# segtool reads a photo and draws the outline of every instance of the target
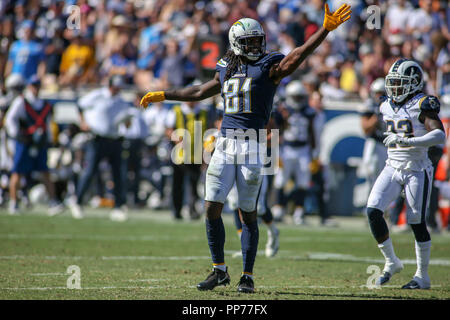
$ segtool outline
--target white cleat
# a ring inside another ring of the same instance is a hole
[[[278,251],[279,247],[279,230],[275,227],[273,232],[268,232],[268,238],[265,249],[265,253],[266,257],[274,257]]]
[[[19,215],[20,213],[19,206],[17,202],[14,202],[10,201],[9,204],[8,211],[9,215]]]
[[[273,216],[275,221],[282,221],[284,215],[284,211],[282,207],[279,205],[274,205],[271,209]]]
[[[123,222],[127,220],[128,218],[128,214],[124,210],[117,208],[115,209],[113,209],[110,214],[110,219],[113,221],[119,222]]]
[[[48,212],[48,216],[52,217],[57,215],[60,214],[65,211],[66,207],[61,203],[54,203],[49,206]]]
[[[72,216],[75,219],[80,219],[84,218],[84,214],[79,204],[75,203],[71,203],[69,206]]]
[[[383,270],[383,274],[376,280],[375,284],[378,285],[383,285],[389,282],[392,276],[397,273],[401,272],[403,269],[403,265],[399,258],[393,263],[389,263],[391,264],[386,263],[384,268]]]
[[[306,222],[304,216],[304,212],[303,208],[296,208],[293,215],[293,221],[295,225],[306,225]]]

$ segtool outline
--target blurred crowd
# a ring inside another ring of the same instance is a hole
[[[113,0],[109,1],[95,0],[24,0],[14,1],[2,0],[0,6],[0,84],[12,72],[20,73],[26,78],[35,73],[39,75],[45,89],[56,91],[62,87],[76,88],[80,86],[98,85],[114,74],[124,75],[128,84],[135,85],[141,90],[187,85],[212,65],[207,62],[219,58],[228,46],[227,32],[232,23],[243,16],[261,20],[267,35],[268,50],[279,50],[285,54],[308,39],[322,24],[324,0],[272,0],[254,1],[232,0],[195,1],[187,0]],[[448,2],[444,0],[387,0],[347,0],[354,12],[350,21],[329,36],[313,56],[304,63],[294,77],[308,73],[319,85],[321,94],[330,98],[357,96],[367,97],[369,86],[373,80],[387,73],[388,68],[398,57],[413,58],[421,64],[426,72],[428,93],[440,96],[450,93],[449,80],[450,62],[449,58],[450,20]],[[205,51],[204,39],[211,39],[219,45]],[[345,0],[331,0],[329,4],[333,11]]]
[[[140,97],[147,91],[186,86],[209,79],[214,73],[215,63],[225,52],[228,46],[228,29],[240,17],[254,18],[262,23],[266,34],[268,50],[286,54],[306,41],[322,25],[324,0],[264,0],[260,1],[228,0],[197,1],[185,0],[23,0],[13,1],[1,0],[0,8],[0,84],[2,112],[4,116],[13,96],[20,95],[31,79],[39,79],[39,90],[54,94],[64,89],[76,91],[99,88],[111,88],[113,79],[120,79],[120,89],[132,89],[137,99],[128,105],[137,106]],[[317,115],[322,114],[324,101],[345,100],[353,99],[357,101],[370,99],[370,88],[375,80],[385,75],[394,61],[401,57],[413,59],[419,62],[425,73],[426,93],[438,96],[444,104],[450,104],[450,9],[446,0],[404,0],[329,0],[330,9],[334,10],[347,1],[352,7],[352,18],[339,29],[331,33],[314,54],[305,61],[296,72],[281,83],[274,108],[281,120],[286,113],[284,109],[287,95],[287,84],[296,80],[300,81],[309,105]],[[171,134],[177,124],[176,111],[161,105],[154,105],[144,113],[124,118],[117,133],[131,151],[122,146],[125,154],[132,155],[138,150],[140,159],[124,165],[139,168],[130,173],[130,181],[137,177],[144,181],[151,181],[148,187],[128,184],[133,193],[131,202],[137,204],[143,199],[155,207],[163,206],[165,181],[175,172],[170,162]],[[80,175],[87,164],[82,161],[87,152],[83,145],[101,135],[82,119],[80,123],[58,128],[54,142],[57,147],[72,143],[70,170]],[[207,110],[205,129],[215,127],[218,114],[216,107],[221,101],[217,99],[194,105],[182,104],[181,114],[192,112],[197,116],[200,110]],[[130,127],[130,119],[142,119],[147,129],[127,138],[125,133]],[[112,190],[117,181],[106,185],[100,176],[94,186],[93,194],[104,195],[104,188]],[[16,93],[6,81],[12,75],[20,75],[24,81]],[[65,187],[69,195],[76,197],[79,183],[76,176]],[[198,182],[202,173],[201,168],[187,168],[177,173],[195,175]],[[199,212],[194,201],[190,206],[190,217],[196,217]],[[317,127],[323,126],[323,116],[317,118]],[[60,152],[58,164],[64,163],[63,152]],[[94,167],[91,176],[82,179],[95,180]],[[314,165],[318,150],[310,159]],[[138,138],[142,141],[135,146],[132,140]],[[156,195],[151,199],[152,190],[157,190]],[[171,200],[167,199],[165,206],[170,207]],[[196,190],[192,195],[194,199],[199,196]],[[80,105],[81,118],[85,111]]]

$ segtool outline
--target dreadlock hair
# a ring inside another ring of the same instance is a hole
[[[239,56],[236,55],[233,51],[234,50],[229,49],[223,58],[227,63],[227,68],[225,76],[224,81],[228,80],[236,71],[238,67],[241,62]]]

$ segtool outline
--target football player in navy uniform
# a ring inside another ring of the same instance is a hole
[[[221,93],[224,101],[224,115],[221,130],[222,136],[218,138],[207,170],[205,188],[206,231],[213,264],[213,269],[206,279],[197,285],[198,290],[211,290],[217,286],[229,284],[230,279],[224,257],[225,230],[221,216],[223,205],[232,186],[236,183],[239,195],[238,203],[242,225],[241,243],[243,259],[243,271],[238,287],[238,292],[254,293],[253,271],[259,236],[256,205],[261,184],[263,164],[258,155],[257,144],[253,139],[242,139],[243,133],[239,137],[238,131],[254,132],[266,128],[271,112],[274,96],[278,85],[283,78],[293,73],[304,60],[316,49],[331,31],[350,18],[351,13],[350,6],[345,4],[332,13],[325,3],[325,14],[323,26],[301,46],[294,49],[286,56],[277,52],[266,53],[265,48],[266,42],[264,30],[258,21],[248,18],[243,18],[234,23],[229,30],[230,49],[217,64],[215,77],[206,83],[179,89],[170,89],[165,91],[149,92],[141,99],[141,105],[146,108],[149,103],[167,100],[188,101],[196,101],[205,99]]]
[[[277,190],[278,202],[274,207],[274,209],[282,205],[286,205],[289,197],[285,197],[283,193],[283,188],[293,176],[294,179],[294,188],[291,194],[295,202],[295,209],[293,215],[294,225],[305,225],[303,205],[306,194],[306,190],[310,187],[311,183],[310,165],[312,157],[312,151],[315,147],[314,124],[315,111],[308,104],[308,97],[305,89],[298,79],[289,83],[286,87],[286,106],[281,108],[282,122],[282,131],[283,143],[281,154],[281,158],[283,165],[282,170],[279,170],[275,178],[274,185]]]

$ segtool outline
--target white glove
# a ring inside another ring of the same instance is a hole
[[[408,139],[409,138],[399,136],[398,134],[392,133],[386,133],[387,135],[383,142],[386,147],[388,147],[392,144],[396,144],[402,146],[408,146],[410,145]]]

